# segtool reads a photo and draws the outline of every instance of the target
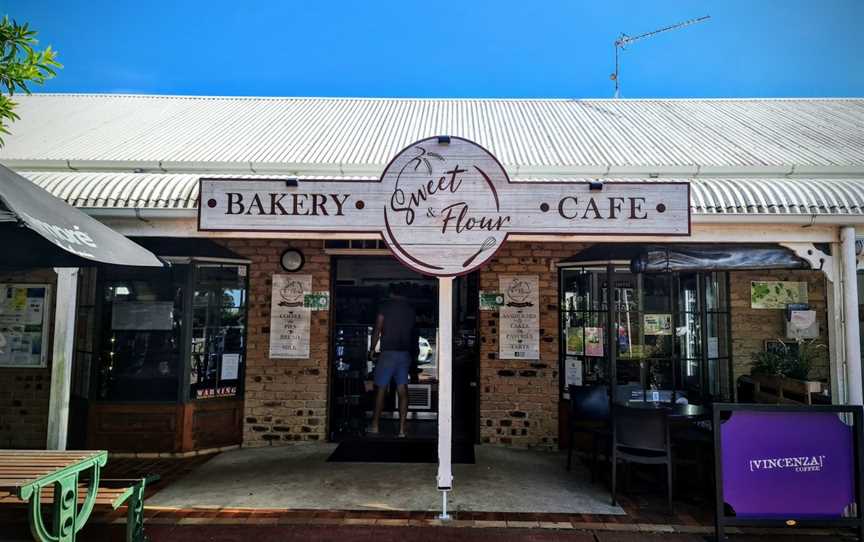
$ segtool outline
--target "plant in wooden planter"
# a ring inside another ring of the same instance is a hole
[[[822,392],[822,382],[808,380],[811,369],[825,345],[813,340],[800,340],[792,346],[781,341],[778,348],[752,354],[751,375],[755,388],[755,399],[760,402],[789,402],[810,404],[811,400],[810,394]]]

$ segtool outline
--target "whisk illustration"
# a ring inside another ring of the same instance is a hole
[[[490,236],[485,239],[478,250],[472,255],[463,262],[462,267],[468,267],[482,252],[483,252],[494,247],[496,243],[495,237]]]

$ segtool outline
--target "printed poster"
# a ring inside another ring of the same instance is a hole
[[[270,338],[269,357],[273,359],[308,359],[310,354],[311,309],[304,307],[305,294],[312,292],[312,275],[274,274],[272,279]]]
[[[235,380],[239,377],[240,353],[228,353],[226,354],[222,354],[222,360],[220,376],[220,380]]]
[[[603,332],[603,328],[597,327],[585,327],[585,355],[592,357],[604,357]]]
[[[758,309],[784,309],[790,304],[807,304],[809,299],[808,294],[808,287],[806,282],[777,281],[751,281],[751,308]]]
[[[47,302],[51,285],[43,284],[0,284],[0,366],[23,367],[44,367],[46,363],[46,354],[43,347],[47,336]]]
[[[565,386],[575,385],[580,387],[583,383],[582,360],[569,358],[566,360],[565,373]]]
[[[672,335],[672,314],[644,314],[643,320],[644,334],[647,335]]]
[[[540,358],[539,347],[539,278],[535,275],[499,276],[499,289],[504,298],[504,302],[499,311],[500,322],[499,329],[499,359],[530,359],[535,360]]]
[[[580,327],[568,327],[567,332],[566,355],[580,355],[584,354],[584,328]]]

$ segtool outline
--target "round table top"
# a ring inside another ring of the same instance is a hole
[[[688,419],[703,418],[707,416],[708,410],[705,406],[690,404],[674,404],[659,402],[632,401],[621,405],[626,407],[650,410],[667,410],[669,418],[684,418]]]

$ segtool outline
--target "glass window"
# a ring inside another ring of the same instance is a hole
[[[178,394],[183,340],[181,331],[184,312],[184,287],[189,266],[177,265],[169,268],[154,270],[134,270],[123,268],[106,268],[100,297],[102,308],[99,383],[97,395],[100,399],[126,401],[175,401]]]
[[[565,391],[568,384],[587,385],[608,384],[609,380],[608,352],[606,342],[607,317],[606,306],[606,269],[562,269],[561,282],[561,341],[565,367],[562,371]]]
[[[611,329],[616,357],[616,383],[619,397],[659,390],[664,397],[676,397],[682,394],[695,401],[707,398],[731,398],[730,376],[728,275],[722,272],[695,273],[634,274],[621,267],[612,271],[613,280],[614,320]],[[609,269],[605,268],[568,268],[561,271],[561,305],[562,385],[573,383],[585,385],[608,383],[609,359],[605,337],[608,332],[606,303]]]
[[[245,356],[247,291],[246,282],[246,265],[208,264],[195,264],[190,359],[190,398],[197,399],[220,397],[230,397],[238,395],[242,380],[242,368]]]

